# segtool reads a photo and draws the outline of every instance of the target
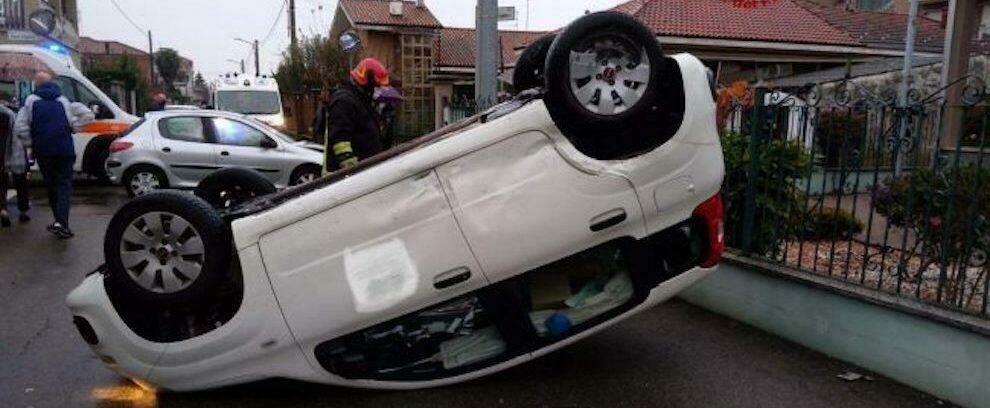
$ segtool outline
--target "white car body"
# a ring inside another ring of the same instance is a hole
[[[138,121],[137,117],[126,112],[78,70],[69,56],[40,46],[17,44],[0,44],[0,60],[11,59],[4,65],[15,71],[20,65],[25,71],[18,80],[29,84],[32,79],[28,71],[34,69],[31,62],[17,58],[27,57],[41,64],[55,74],[55,79],[63,89],[63,94],[72,102],[80,102],[91,108],[98,103],[101,109],[108,109],[107,119],[99,119],[83,127],[82,131],[73,134],[76,156],[75,171],[90,173],[95,176],[102,176],[103,164],[96,152],[100,151],[105,152],[112,139],[124,131],[132,124]],[[88,98],[81,100],[82,94],[88,94]],[[28,95],[18,95],[22,100]],[[24,91],[17,89],[17,93]]]
[[[278,129],[283,129],[285,126],[284,109],[282,105],[279,87],[275,79],[267,76],[253,77],[246,75],[233,73],[224,75],[214,80],[210,85],[210,97],[214,108],[221,111],[228,111],[248,115]],[[228,99],[224,96],[233,93],[241,93],[248,100],[254,100],[263,103],[266,112],[262,113],[250,111]]]
[[[159,344],[140,337],[124,322],[109,299],[101,275],[90,276],[67,297],[72,314],[87,321],[98,340],[91,348],[118,373],[146,385],[177,391],[205,389],[275,377],[346,386],[385,389],[412,389],[450,384],[483,376],[534,359],[588,336],[671,297],[710,274],[714,268],[693,267],[649,290],[638,303],[582,332],[479,369],[443,378],[409,381],[346,378],[328,371],[314,352],[320,344],[508,280],[584,249],[618,239],[645,239],[692,218],[694,209],[718,194],[723,176],[722,152],[714,122],[715,108],[704,64],[689,54],[671,56],[682,71],[686,109],[681,127],[668,142],[647,153],[626,160],[598,161],[578,152],[555,125],[542,99],[533,101],[504,116],[466,129],[326,186],[232,222],[231,227],[243,277],[243,302],[233,318],[216,330],[185,341]],[[475,273],[457,285],[440,291],[433,284],[458,267]],[[589,226],[622,210],[623,221],[607,229],[589,232]],[[370,291],[366,281],[381,278],[393,286],[387,292]],[[374,275],[378,270],[391,270],[392,276]]]
[[[244,167],[256,170],[279,188],[284,188],[298,183],[292,179],[294,172],[307,165],[318,169],[322,167],[323,154],[306,143],[293,141],[276,130],[243,115],[227,112],[204,110],[175,110],[148,113],[144,121],[116,142],[134,144],[125,150],[113,152],[107,161],[107,171],[113,184],[125,184],[128,171],[136,166],[151,166],[161,171],[166,177],[166,185],[171,188],[193,189],[205,178],[214,172],[225,168]],[[174,118],[207,120],[211,122],[218,119],[243,125],[262,133],[274,143],[274,147],[226,145],[212,139],[200,143],[182,140],[171,140],[163,135],[160,123]]]

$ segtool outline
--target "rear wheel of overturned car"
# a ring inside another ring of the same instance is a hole
[[[538,39],[529,45],[520,56],[516,63],[513,74],[513,87],[520,92],[527,90],[545,86],[545,81],[544,72],[546,65],[546,60],[549,49],[557,35],[555,34],[549,34]]]
[[[228,274],[231,260],[230,234],[228,228],[218,212],[201,199],[186,193],[171,191],[160,191],[139,197],[125,204],[110,221],[104,245],[104,253],[107,263],[107,279],[109,288],[126,299],[139,302],[142,306],[157,307],[200,304],[213,298],[212,292]]]
[[[664,97],[661,93],[665,60],[660,45],[651,31],[632,17],[622,13],[612,12],[601,12],[584,16],[566,27],[554,41],[550,48],[545,69],[547,91],[545,97],[547,107],[557,125],[580,151],[596,159],[607,160],[627,157],[659,145],[656,139],[657,121],[663,120],[660,114]]]
[[[226,209],[231,208],[255,198],[277,192],[275,185],[257,171],[245,168],[229,168],[215,172],[201,181],[195,190],[195,195],[201,198],[217,209]]]

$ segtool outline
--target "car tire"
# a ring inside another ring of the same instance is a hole
[[[169,186],[169,182],[163,170],[153,165],[143,164],[139,164],[131,167],[123,173],[121,182],[131,198],[146,195],[158,190],[167,189]]]
[[[195,194],[217,209],[229,209],[257,197],[275,193],[277,188],[272,182],[255,170],[244,168],[226,168],[213,173],[201,181],[195,190]]]
[[[549,34],[536,40],[527,47],[520,56],[515,65],[513,76],[513,87],[519,92],[540,87],[544,87],[545,83],[544,71],[546,66],[546,60],[549,49],[557,35],[555,34]]]
[[[295,186],[311,182],[322,177],[322,167],[314,164],[305,164],[298,167],[292,174],[290,178],[290,186]]]
[[[211,300],[215,297],[213,291],[228,275],[231,263],[231,242],[229,230],[218,212],[203,200],[189,194],[175,191],[160,191],[139,197],[125,204],[114,216],[110,222],[104,242],[104,252],[107,263],[107,285],[114,295],[120,295],[128,301],[137,302],[137,307],[164,308],[175,306],[195,306]]]
[[[545,103],[554,121],[579,151],[595,159],[610,160],[628,157],[660,145],[656,130],[666,118],[661,114],[663,99],[662,84],[666,61],[659,43],[649,29],[629,15],[615,12],[598,12],[581,17],[563,30],[550,47],[545,67],[546,83]]]

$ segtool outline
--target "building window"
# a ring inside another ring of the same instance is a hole
[[[400,35],[401,49],[401,80],[402,88],[406,101],[401,105],[397,131],[400,136],[405,139],[413,138],[434,131],[434,90],[428,76],[432,70],[432,37],[428,35],[410,34]]]
[[[893,6],[894,0],[856,0],[856,8],[860,10],[871,11],[884,11],[888,10]]]

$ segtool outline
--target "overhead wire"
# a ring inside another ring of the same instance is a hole
[[[117,10],[124,18],[127,21],[137,30],[143,35],[147,34],[148,30],[144,29],[133,20],[123,9],[118,3],[117,0],[111,0],[111,2]]]

